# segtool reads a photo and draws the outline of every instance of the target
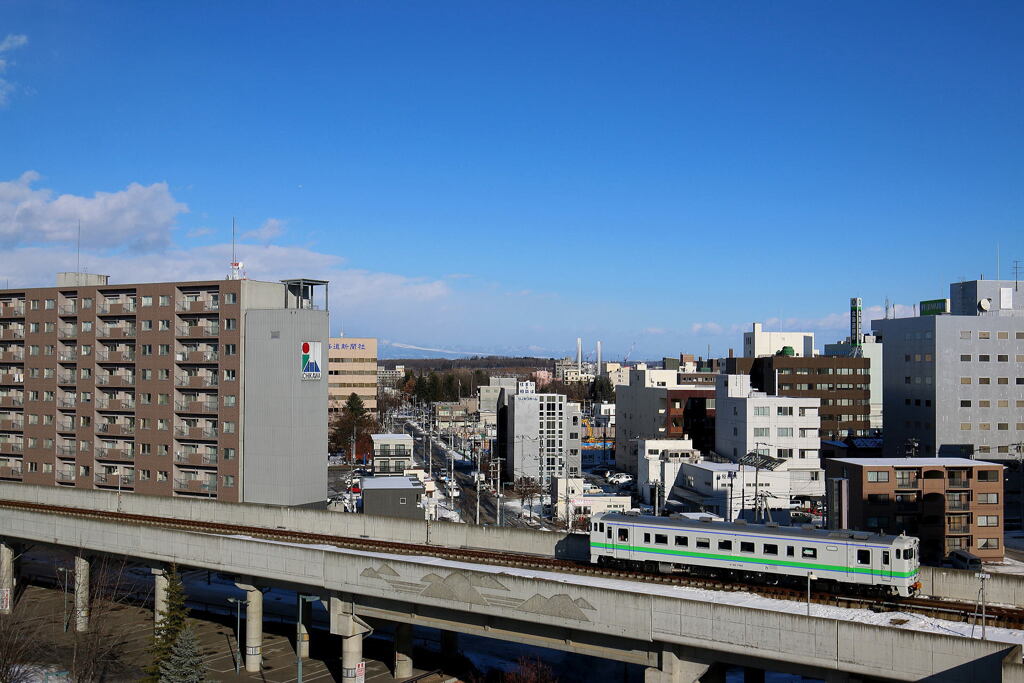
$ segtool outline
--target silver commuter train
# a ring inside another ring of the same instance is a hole
[[[865,591],[909,597],[920,588],[919,573],[918,538],[901,535],[884,535],[844,530],[835,531],[802,527],[781,527],[775,524],[756,524],[713,522],[708,518],[693,520],[688,518],[643,516],[631,513],[602,513],[591,516],[590,541],[590,561],[599,565],[641,567],[650,572],[725,575],[769,584],[806,579],[811,572],[816,578]]]

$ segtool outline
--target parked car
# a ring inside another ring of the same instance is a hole
[[[958,549],[950,552],[947,558],[947,562],[954,568],[959,569],[975,571],[982,571],[982,562],[979,557],[965,550]]]
[[[633,482],[633,478],[630,474],[624,473],[615,473],[607,477],[607,479],[610,483],[618,485],[624,485],[629,484]]]

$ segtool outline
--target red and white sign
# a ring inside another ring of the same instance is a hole
[[[358,662],[355,670],[356,674],[355,679],[356,683],[364,683],[365,679],[365,662],[363,661]]]

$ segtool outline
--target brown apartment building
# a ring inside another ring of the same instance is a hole
[[[105,275],[60,273],[55,287],[0,290],[0,481],[173,496],[290,505],[322,503],[326,496],[326,373],[321,372],[327,339],[326,282],[311,280],[261,282],[244,279],[113,285]],[[314,304],[314,293],[322,293],[322,305]]]
[[[838,504],[837,515],[846,517],[846,525],[849,529],[904,533],[921,538],[921,558],[934,561],[957,549],[967,550],[986,561],[998,561],[1003,559],[1003,465],[961,458],[937,457],[933,458],[834,458],[825,460],[826,480],[843,479],[847,488],[846,501]]]
[[[800,357],[784,355],[755,358],[726,358],[726,371],[730,374],[750,374],[753,387],[769,394],[795,398],[818,398],[821,403],[819,416],[821,420],[820,437],[824,440],[842,439],[848,436],[867,436],[870,432],[870,360],[866,358],[831,356]]]

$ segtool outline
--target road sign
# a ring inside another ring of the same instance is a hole
[[[364,683],[365,679],[365,662],[361,660],[358,664],[357,662],[355,679],[356,683]]]

